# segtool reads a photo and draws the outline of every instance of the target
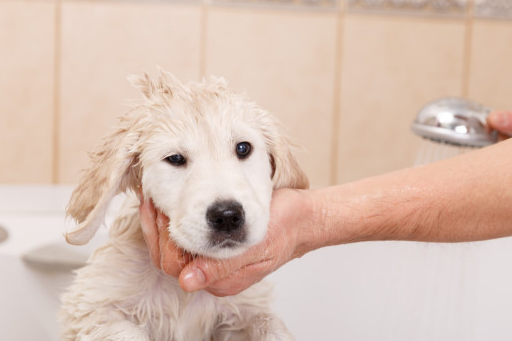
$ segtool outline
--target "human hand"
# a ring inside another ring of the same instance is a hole
[[[286,189],[274,190],[271,206],[270,221],[265,239],[240,256],[227,259],[212,259],[199,256],[193,257],[176,246],[166,231],[169,220],[148,201],[141,200],[140,212],[142,228],[146,242],[150,251],[152,262],[166,273],[179,278],[180,285],[186,291],[192,292],[203,289],[217,296],[223,296],[234,295],[246,289],[277,269],[288,261],[301,256],[308,251],[308,232],[307,227],[309,212],[312,208],[309,197],[305,191]]]
[[[491,130],[497,130],[499,133],[499,140],[503,140],[512,136],[512,111],[496,111],[491,113],[488,117],[487,122]]]
[[[156,267],[173,276],[178,277],[182,269],[191,260],[191,255],[185,252],[176,245],[170,238],[167,228],[169,224],[169,218],[155,208],[151,199],[145,201],[141,186],[140,191],[140,204],[139,209],[141,225],[144,238],[150,252],[150,256],[153,263]]]

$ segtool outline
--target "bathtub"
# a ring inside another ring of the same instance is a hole
[[[56,317],[59,305],[59,296],[72,280],[72,270],[83,265],[93,249],[106,238],[106,231],[101,232],[91,245],[76,247],[66,244],[63,237],[64,225],[64,209],[71,192],[72,187],[34,186],[0,186],[0,226],[6,239],[0,242],[0,341],[26,341],[30,340],[47,341],[58,341],[58,331]]]
[[[269,280],[275,283],[275,312],[282,317],[298,341],[325,340],[380,340],[401,341],[420,340],[512,340],[512,239],[506,238],[480,243],[450,244],[432,244],[397,242],[370,242],[326,248],[308,254],[287,264],[270,276]],[[0,245],[0,341],[58,341],[56,315],[59,304],[59,296],[72,279],[72,269],[82,265],[94,248],[105,240],[107,231],[102,230],[89,246],[67,246],[62,236],[64,228],[64,208],[71,192],[71,187],[33,186],[0,186],[0,223],[10,235]],[[111,220],[119,200],[109,212],[107,221]]]

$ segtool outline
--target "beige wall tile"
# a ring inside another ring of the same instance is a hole
[[[52,183],[53,98],[54,76],[54,19],[55,5],[50,2],[0,1],[0,183]]]
[[[418,110],[427,102],[443,96],[459,96],[462,88],[464,23],[457,21],[428,19],[348,15],[344,22],[341,97],[341,110],[337,182],[345,182],[405,167],[412,165],[420,140],[410,132],[410,125]]]
[[[512,52],[512,21],[506,21],[476,20],[474,23],[469,82],[469,93],[470,97],[487,105],[499,109],[505,109],[512,110],[512,64],[511,60]]]
[[[124,113],[128,109],[123,104],[127,100],[140,98],[138,92],[131,88],[125,77],[130,74],[140,74],[144,69],[154,76],[157,64],[185,81],[200,78],[200,40],[201,8],[197,6],[158,3],[106,2],[64,2],[62,10],[62,60],[60,140],[60,182],[77,182],[79,170],[85,168],[87,161],[86,151],[94,147],[116,121],[116,117]]]
[[[308,173],[312,186],[323,186],[329,184],[333,110],[333,95],[336,43],[336,14],[327,12],[270,11],[241,8],[216,8],[209,12],[207,24],[206,73],[225,77],[232,87],[240,91],[246,91],[251,99],[255,100],[260,106],[276,115],[288,129],[292,139],[306,149],[297,153],[299,162]]]

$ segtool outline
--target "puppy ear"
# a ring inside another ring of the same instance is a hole
[[[267,145],[272,171],[272,179],[274,189],[281,188],[290,188],[305,189],[309,187],[309,182],[307,177],[298,164],[292,152],[293,145],[283,132],[283,128],[279,122],[267,113],[264,117],[263,133],[267,141]]]
[[[136,75],[132,75],[127,77],[130,84],[141,91],[145,99],[151,103],[165,103],[174,97],[178,97],[186,93],[185,86],[181,83],[177,77],[166,71],[162,67],[157,67],[158,75],[155,82],[152,82],[150,77],[146,71],[142,76]]]
[[[288,188],[307,189],[309,186],[309,182],[307,177],[298,164],[292,153],[290,146],[285,147],[277,146],[269,155],[272,168],[272,180],[274,189],[281,188]],[[283,142],[289,142],[286,138]]]
[[[151,81],[149,76],[147,72],[145,72],[142,76],[136,75],[131,75],[127,77],[128,82],[134,87],[140,90],[145,99],[151,99],[156,91],[156,87]]]
[[[79,225],[66,232],[65,236],[68,243],[78,245],[86,244],[94,235],[99,227],[103,222],[108,205],[113,197],[129,188],[135,189],[139,182],[138,165],[138,154],[134,150],[140,134],[133,130],[133,120],[127,115],[121,118],[119,128],[111,134],[102,140],[101,144],[90,154],[92,164],[83,174],[78,186],[73,192],[67,208],[66,215],[74,218]]]

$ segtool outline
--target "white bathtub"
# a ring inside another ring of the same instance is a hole
[[[74,247],[66,244],[63,237],[64,225],[64,210],[71,191],[71,187],[33,186],[0,186],[0,226],[7,231],[8,237],[0,245],[0,341],[26,341],[30,340],[47,341],[58,341],[56,316],[59,304],[59,295],[70,283],[72,276],[71,270],[84,263],[95,245],[105,238],[105,232],[101,233],[90,246]]]
[[[458,340],[512,340],[512,239],[508,238],[489,242],[451,245],[394,242],[378,243],[365,243],[333,247],[313,252],[284,266],[269,279],[275,282],[275,309],[291,329],[298,341],[337,340],[363,341]],[[57,311],[59,293],[69,284],[71,277],[70,268],[83,261],[95,246],[79,247],[66,246],[62,236],[63,228],[63,211],[70,193],[70,187],[22,187],[0,186],[0,224],[8,230],[9,238],[0,244],[0,341],[54,341],[58,340],[55,316]],[[51,244],[66,256],[55,259],[45,259],[45,254],[33,251]],[[105,236],[104,231],[94,242],[99,244]],[[24,261],[28,254],[30,262]]]

